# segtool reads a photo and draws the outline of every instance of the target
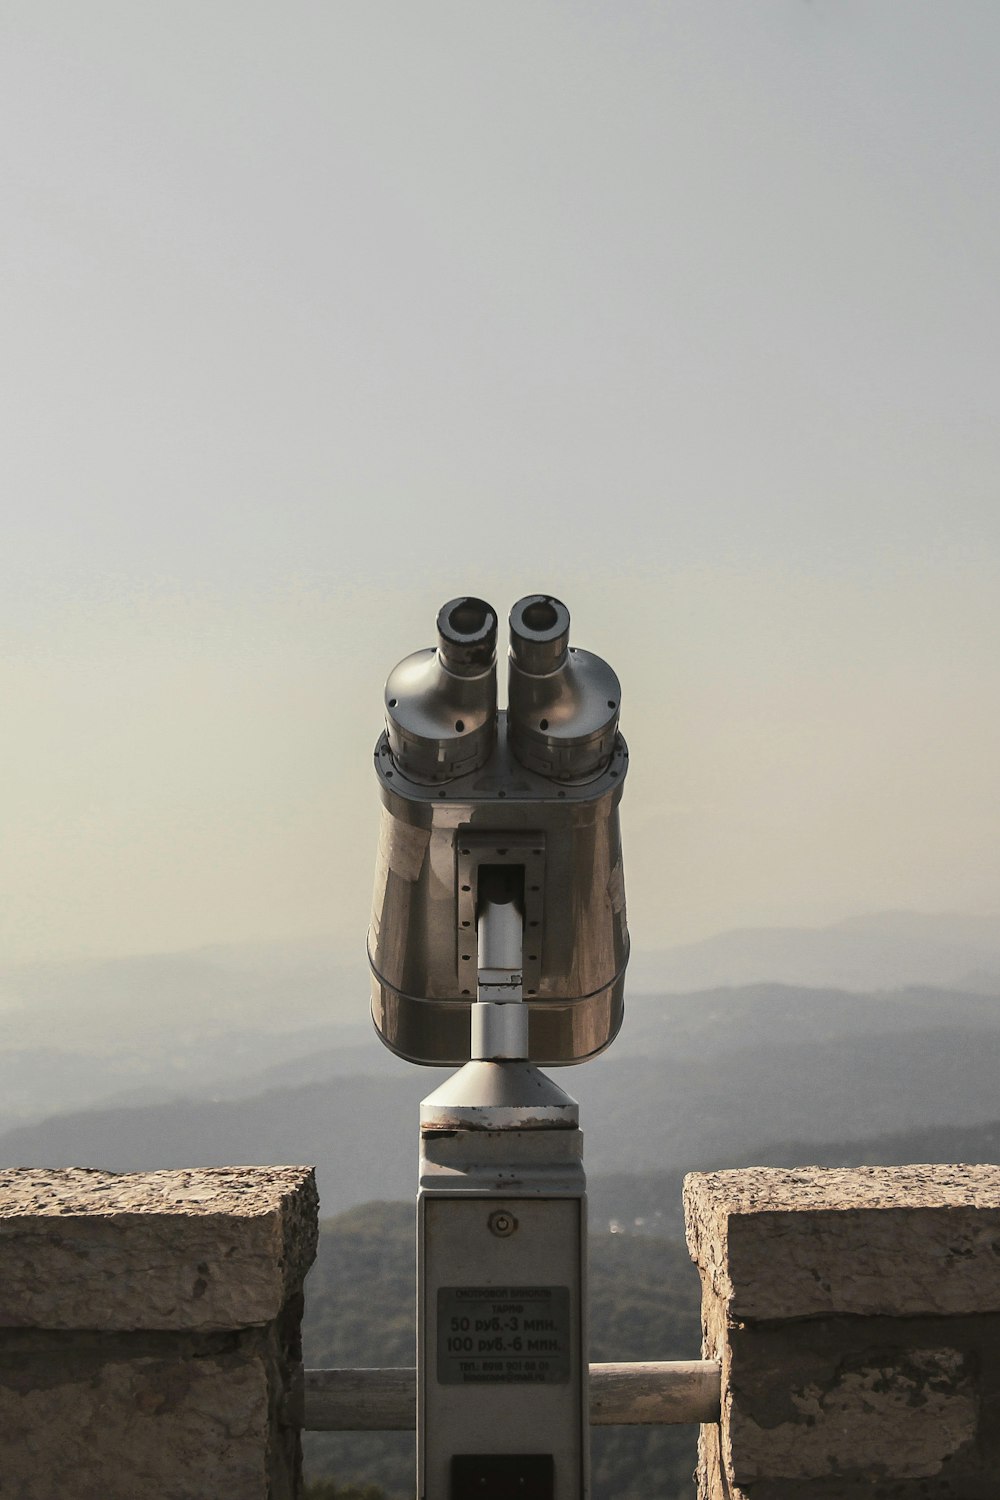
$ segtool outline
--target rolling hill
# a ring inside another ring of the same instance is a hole
[[[559,1078],[579,1099],[591,1174],[672,1171],[744,1160],[748,1149],[795,1141],[808,1157],[813,1142],[857,1140],[879,1134],[978,1125],[996,1118],[1000,1046],[1000,1003],[985,997],[926,990],[878,996],[857,996],[771,986],[637,1001],[620,1044],[586,1067],[562,1071]],[[239,1080],[226,1083],[226,1098],[191,1093],[165,1102],[69,1112],[0,1135],[0,1158],[8,1165],[95,1165],[118,1170],[244,1162],[307,1162],[317,1164],[324,1212],[338,1212],[376,1196],[409,1197],[414,1187],[419,1100],[436,1085],[441,1073],[396,1063],[383,1075],[354,1076],[341,1071],[345,1056],[336,1049],[277,1064],[278,1076],[303,1075],[313,1080],[238,1096]],[[243,1082],[252,1089],[276,1076],[265,1071]]]

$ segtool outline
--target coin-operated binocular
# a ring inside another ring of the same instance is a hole
[[[588,1493],[589,1451],[586,1327],[586,1199],[577,1104],[535,1065],[585,1061],[612,1042],[621,1024],[628,947],[618,811],[628,754],[618,728],[620,689],[615,673],[603,659],[569,644],[569,611],[550,595],[520,599],[510,613],[508,708],[497,710],[497,616],[488,604],[472,596],[453,600],[438,613],[438,645],[404,658],[389,676],[385,691],[386,728],[374,751],[382,806],[369,952],[373,1018],[384,1043],[411,1062],[464,1065],[421,1104],[420,1190],[418,1195],[417,1496],[431,1500],[583,1500]]]
[[[414,1063],[457,1064],[470,1057],[470,1024],[481,957],[479,923],[487,890],[501,878],[523,923],[523,990],[528,1030],[526,1057],[547,1065],[580,1062],[607,1047],[620,1027],[628,947],[618,808],[627,766],[627,746],[618,731],[620,688],[615,671],[599,657],[569,644],[570,615],[561,601],[537,594],[519,601],[511,611],[507,709],[497,711],[496,615],[489,605],[476,598],[453,599],[437,615],[438,645],[406,657],[391,673],[385,687],[386,730],[375,749],[375,764],[382,804],[370,945],[373,1019],[385,1044]]]

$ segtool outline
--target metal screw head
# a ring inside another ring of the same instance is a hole
[[[518,1222],[515,1216],[508,1210],[496,1210],[489,1216],[488,1225],[491,1232],[498,1237],[507,1237],[511,1235],[517,1230]]]

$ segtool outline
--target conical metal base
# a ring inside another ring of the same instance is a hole
[[[529,1061],[470,1061],[424,1100],[420,1107],[421,1132],[468,1130],[493,1131],[579,1128],[578,1103]]]

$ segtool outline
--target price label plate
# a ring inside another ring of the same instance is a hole
[[[510,1287],[440,1287],[438,1293],[437,1311],[438,1317],[437,1374],[439,1384],[563,1384],[570,1379],[571,1337],[570,1292],[566,1286],[518,1286]]]

